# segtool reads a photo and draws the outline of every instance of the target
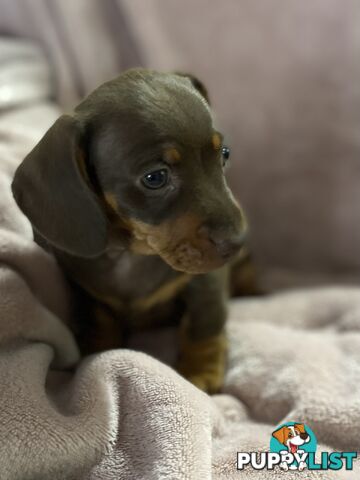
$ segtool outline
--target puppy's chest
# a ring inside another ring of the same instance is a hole
[[[125,312],[139,315],[144,314],[174,299],[190,280],[191,276],[174,271],[158,257],[152,256],[135,255],[128,252],[110,252],[96,259],[75,262],[67,268],[72,278],[93,298],[110,307],[113,311],[121,313]]]

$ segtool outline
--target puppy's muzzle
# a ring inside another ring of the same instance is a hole
[[[234,256],[242,248],[245,243],[247,235],[246,229],[235,232],[229,233],[220,228],[219,230],[215,229],[208,225],[202,225],[199,230],[200,235],[205,236],[214,247],[217,253],[223,260],[227,260]]]

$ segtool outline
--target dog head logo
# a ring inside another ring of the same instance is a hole
[[[310,436],[307,432],[305,428],[304,424],[298,423],[293,424],[295,425],[283,426],[272,433],[272,436],[288,449],[289,452],[293,454],[297,452],[303,445],[310,442]]]
[[[317,443],[315,435],[311,429],[305,424],[297,422],[288,422],[281,425],[274,431],[272,433],[270,444],[270,451],[279,453],[281,456],[281,461],[279,465],[280,469],[285,470],[297,470],[301,471],[308,468],[308,456],[311,451],[314,455],[315,454]]]

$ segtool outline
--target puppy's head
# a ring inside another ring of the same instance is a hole
[[[277,430],[271,435],[288,448],[289,452],[294,453],[298,450],[299,446],[309,442],[310,438],[309,434],[306,432],[304,424],[296,424],[293,426],[284,426]]]
[[[214,129],[206,91],[198,80],[177,74],[167,74],[144,70],[131,70],[98,88],[77,107],[73,116],[65,115],[59,118],[18,168],[13,183],[13,192],[17,203],[33,224],[34,229],[57,248],[73,255],[85,257],[96,257],[108,248],[125,247],[136,253],[160,255],[173,268],[191,273],[202,273],[221,266],[238,251],[244,240],[245,222],[242,212],[227,186],[224,176],[224,167],[228,154],[221,133]]]

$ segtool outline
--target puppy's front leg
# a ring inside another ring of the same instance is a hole
[[[123,328],[118,315],[111,311],[109,307],[94,300],[90,300],[77,308],[76,315],[77,320],[76,333],[77,340],[82,354],[85,355],[121,347],[123,344]]]
[[[226,318],[227,284],[227,267],[217,271],[206,274],[195,276],[188,286],[184,294],[187,310],[180,328],[180,351],[178,369],[183,376],[201,389],[210,393],[215,393],[222,387],[225,371],[227,352],[227,343],[224,328]]]

